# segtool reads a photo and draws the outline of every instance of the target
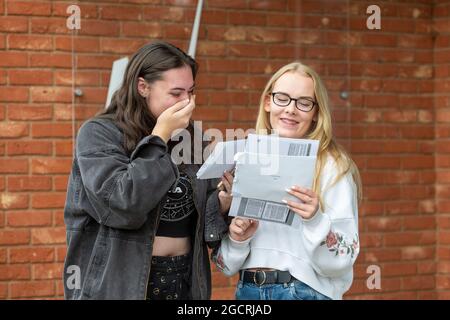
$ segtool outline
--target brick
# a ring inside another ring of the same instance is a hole
[[[26,159],[14,159],[14,161],[11,161],[11,159],[0,159],[0,173],[27,173],[28,171],[28,160]]]
[[[27,123],[19,122],[1,122],[0,125],[0,138],[17,138],[27,136],[29,132],[28,125]]]
[[[43,2],[35,1],[32,2],[28,1],[19,1],[7,0],[6,3],[9,16],[10,15],[20,15],[43,16],[50,16],[51,12],[51,3],[47,2]]]
[[[30,268],[28,265],[13,265],[15,266],[6,265],[4,266],[0,265],[0,281],[21,280],[26,280],[31,279],[31,275]]]
[[[247,9],[248,7],[247,1],[233,0],[226,1],[226,2],[218,0],[210,0],[208,4],[209,7],[214,8],[214,7],[223,8],[243,9]]]
[[[82,28],[79,31],[80,35],[103,36],[118,36],[120,32],[120,26],[117,22],[109,21],[88,20],[84,20]]]
[[[92,117],[100,111],[104,106],[98,107],[92,107],[78,106],[78,104],[75,108],[75,120],[85,120]],[[54,120],[72,120],[73,114],[72,105],[65,105],[55,104],[54,109]]]
[[[100,75],[91,71],[87,72],[85,71],[77,71],[75,74],[75,85],[92,86],[98,86],[100,83]],[[59,70],[54,72],[55,85],[72,85],[72,71]]]
[[[71,141],[55,141],[55,145],[54,150],[56,156],[72,156],[73,154],[73,142]]]
[[[232,89],[245,90],[261,90],[264,88],[265,84],[267,81],[266,77],[250,76],[244,76],[230,75],[228,78],[229,87]]]
[[[5,85],[6,85],[7,81],[7,74],[6,70],[0,70],[0,84]]]
[[[13,192],[22,191],[40,191],[51,190],[52,184],[51,177],[39,176],[8,176],[8,190]]]
[[[367,218],[365,221],[366,226],[366,230],[369,232],[378,232],[382,231],[386,232],[389,231],[401,231],[402,221],[400,218],[384,217],[378,217],[376,218]]]
[[[43,264],[34,264],[32,265],[32,269],[33,279],[38,280],[46,280],[53,279],[57,280],[61,279],[61,278],[63,274],[63,264],[59,263],[54,263],[52,264],[47,263]]]
[[[13,231],[0,231],[0,245],[12,245],[25,244],[29,244],[30,238],[30,232],[27,230],[15,230]]]
[[[401,260],[418,260],[433,259],[434,255],[434,248],[428,248],[420,246],[406,246],[401,248]]]
[[[10,49],[32,50],[39,51],[45,51],[53,49],[53,39],[49,36],[41,36],[35,35],[31,36],[25,35],[13,35],[8,35],[8,44]]]
[[[39,85],[52,84],[53,80],[53,76],[51,71],[43,70],[12,70],[8,72],[9,80],[9,84],[30,85],[36,84]]]
[[[202,75],[200,75],[196,80],[196,85],[204,88],[211,89],[225,89],[227,84],[227,80],[226,76],[220,75],[212,75],[207,77]]]
[[[167,21],[172,23],[181,22],[185,21],[185,13],[187,10],[183,8],[173,6],[173,7],[168,6],[164,7],[156,7],[144,7],[142,19],[146,21]],[[206,12],[202,11],[202,24],[206,22],[203,15]],[[193,21],[193,18],[189,21]],[[179,6],[178,2],[176,5]]]
[[[26,263],[47,262],[51,262],[55,261],[55,249],[52,247],[29,247],[25,248],[9,248],[9,259],[10,263]]]
[[[399,255],[401,254],[401,250],[394,248],[395,249],[390,248],[386,248],[376,249],[374,248],[369,251],[360,253],[360,256],[363,256],[364,261],[370,263],[377,263],[390,261],[397,262],[398,260]]]
[[[200,42],[198,45],[197,50],[198,54],[204,56],[224,56],[226,51],[226,49],[225,44],[221,43],[204,42]]]
[[[0,249],[0,264],[3,264],[7,262],[7,252],[6,248],[4,249]]]
[[[0,21],[0,30],[1,32],[14,33],[20,33],[27,32],[28,30],[28,19],[26,18],[20,17],[16,17],[4,16]]]
[[[108,69],[108,71],[110,71],[112,67],[113,63],[117,58],[116,56],[110,56],[104,55],[100,56],[94,55],[81,55],[77,57],[77,60],[76,65],[81,69],[89,68],[102,69]]]
[[[55,285],[53,281],[32,281],[28,282],[15,282],[10,284],[10,292],[11,298],[39,297],[52,296],[55,294]]]
[[[126,53],[130,54],[133,53],[147,42],[146,40],[131,40],[125,39],[127,40],[117,39],[101,39],[100,44],[101,51],[111,53],[117,53],[121,54]]]
[[[56,228],[54,227],[52,228],[40,228],[32,229],[31,231],[32,243],[35,244],[64,244],[66,241],[66,236],[65,229],[64,227],[60,227]]]
[[[98,103],[104,105],[107,95],[107,88],[84,88],[83,91],[83,96],[79,99],[80,103],[86,104],[89,103],[93,103],[91,104]]]
[[[256,119],[258,114],[258,110],[255,108],[233,108],[231,114],[231,119],[234,120],[249,121],[256,122]]]
[[[13,227],[31,227],[50,226],[52,223],[52,215],[51,211],[16,211],[12,212],[7,212],[7,225]]]
[[[73,39],[73,48],[75,52],[98,52],[100,47],[100,39],[96,38],[86,37],[77,36],[77,38]],[[67,51],[72,52],[72,36],[55,36],[54,39],[55,45],[55,49],[61,51]]]
[[[228,109],[220,108],[211,109],[209,108],[204,108],[196,107],[193,114],[193,118],[197,120],[205,121],[218,120],[223,120],[228,118]]]
[[[265,58],[266,56],[266,47],[265,45],[255,44],[231,44],[228,51],[231,56],[240,57],[252,57]]]
[[[235,298],[235,290],[237,290],[233,287],[228,287],[230,288],[215,288],[212,293],[211,299],[214,300],[234,300]]]
[[[27,102],[29,98],[29,89],[26,87],[6,87],[6,86],[0,88],[0,101],[11,102]]]
[[[190,38],[190,30],[188,27],[181,25],[168,25],[164,27],[163,32],[163,37],[167,39],[179,39],[186,40]],[[199,31],[199,39],[203,39],[204,37],[202,31]]]
[[[287,6],[287,2],[286,0],[274,1],[266,0],[262,1],[258,0],[251,0],[249,4],[249,8],[252,9],[269,11],[273,12],[274,11],[283,11],[285,10]]]
[[[53,222],[54,226],[65,226],[64,215],[64,211],[62,210],[54,210],[53,217]]]
[[[216,10],[209,10],[205,8],[204,8],[202,12],[202,17],[201,19],[202,23],[209,25],[214,24],[226,24],[227,22],[227,15],[222,12],[224,11]]]
[[[54,34],[69,34],[72,32],[67,27],[67,18],[51,18],[48,17],[44,18],[34,18],[30,20],[31,29],[31,33],[40,34],[47,34],[45,35]],[[69,16],[67,13],[67,17]]]
[[[50,120],[52,117],[52,107],[49,105],[42,105],[34,106],[14,104],[9,104],[8,109],[8,118],[11,120],[19,120],[17,121],[24,120],[28,121],[41,120]]]
[[[32,102],[72,102],[72,93],[71,88],[53,87],[31,87],[30,91],[31,95]]]
[[[51,154],[52,148],[52,143],[50,142],[23,141],[22,141],[15,142],[9,142],[7,146],[7,151],[9,156],[18,155],[47,155]]]
[[[71,137],[73,133],[72,130],[72,124],[64,123],[33,123],[32,126],[32,137],[37,138],[46,138],[67,137]]]
[[[402,276],[413,275],[417,274],[417,265],[414,263],[409,262],[411,263],[402,263],[388,264],[384,265],[381,271],[383,277]]]
[[[247,33],[247,40],[249,41],[267,43],[279,43],[283,42],[284,43],[286,39],[285,32],[276,30],[267,30],[264,28],[251,28]]]
[[[54,179],[54,190],[57,191],[66,191],[68,186],[68,176],[66,175],[62,176],[55,176]]]
[[[41,53],[30,53],[30,66],[35,67],[45,67],[66,68],[70,68],[72,65],[72,59],[70,54],[60,53],[47,53],[45,54]]]
[[[132,22],[127,22],[123,21],[122,24],[122,34],[127,37],[143,37],[152,39],[162,37],[163,31],[161,24],[157,22],[144,23]]]
[[[67,250],[65,246],[63,247],[57,247],[56,250],[56,255],[57,253],[56,260],[58,262],[64,262],[66,256],[66,252]]]
[[[32,194],[31,203],[32,208],[35,209],[44,209],[63,208],[65,204],[66,197],[65,193],[55,192],[54,192],[50,194],[48,193],[38,193]]]
[[[230,105],[234,106],[238,105],[240,106],[244,105],[248,105],[249,101],[249,96],[247,92],[231,91],[227,91],[229,92],[214,92],[209,94],[209,103],[212,105],[223,105],[225,106]]]
[[[101,18],[105,20],[133,20],[133,21],[142,19],[141,18],[141,12],[140,8],[129,6],[107,6],[100,8]]]
[[[32,173],[37,174],[48,174],[65,173],[69,173],[71,168],[72,159],[64,159],[60,158],[56,159],[48,158],[35,158],[31,160],[31,169]]]

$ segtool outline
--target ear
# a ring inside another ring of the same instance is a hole
[[[270,113],[271,110],[270,105],[270,95],[267,95],[264,100],[264,110],[269,113]]]
[[[138,92],[141,96],[145,98],[148,96],[149,92],[149,88],[147,83],[144,78],[140,77],[138,79],[138,84],[137,86]]]

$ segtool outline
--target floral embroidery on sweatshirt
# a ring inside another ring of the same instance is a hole
[[[359,246],[358,237],[355,238],[352,243],[347,243],[344,239],[342,235],[336,232],[330,231],[327,236],[326,240],[321,242],[320,246],[326,245],[330,252],[335,252],[335,256],[342,255],[346,255],[351,254],[351,258],[358,252]]]

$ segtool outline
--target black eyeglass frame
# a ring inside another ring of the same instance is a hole
[[[290,97],[290,96],[285,93],[281,92],[272,92],[270,95],[272,96],[272,100],[277,106],[284,107],[288,106],[293,100],[295,103],[295,107],[299,110],[305,112],[310,112],[314,107],[318,105],[318,103],[310,98],[308,97],[300,97],[296,99]],[[275,101],[275,95],[278,95],[276,94],[281,94],[285,96],[290,99],[288,103],[284,105],[281,105]],[[306,100],[312,103],[312,107],[308,110],[303,109],[299,108],[298,103],[299,100]]]

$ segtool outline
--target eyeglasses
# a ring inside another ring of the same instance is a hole
[[[308,97],[301,97],[297,99],[292,98],[288,95],[284,93],[278,92],[273,92],[275,93],[271,93],[273,102],[277,105],[283,107],[289,106],[288,105],[292,102],[290,101],[294,101],[295,103],[296,108],[301,111],[307,112],[311,111],[314,107],[314,106],[318,105],[317,102],[312,99]]]

